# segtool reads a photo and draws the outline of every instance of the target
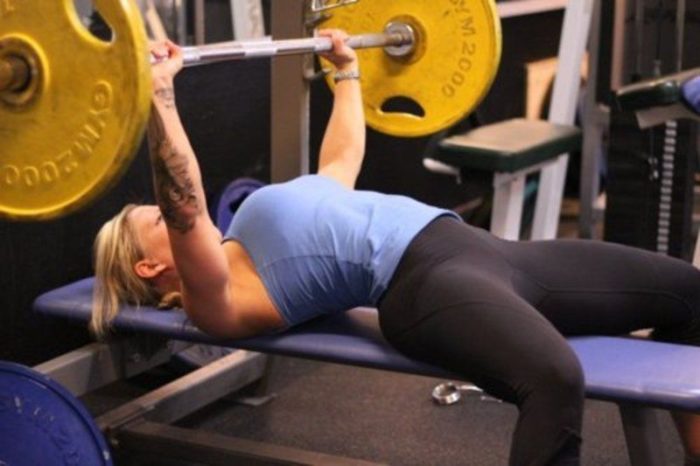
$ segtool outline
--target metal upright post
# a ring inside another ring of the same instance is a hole
[[[598,196],[599,186],[600,160],[604,130],[609,124],[609,110],[599,103],[596,88],[598,81],[598,71],[600,47],[601,17],[602,2],[597,2],[593,13],[592,20],[589,46],[587,90],[583,107],[583,143],[581,161],[580,188],[579,198],[580,202],[579,227],[579,233],[582,238],[594,238],[596,219],[595,204]]]
[[[193,13],[194,21],[194,43],[197,45],[202,45],[206,43],[206,7],[205,0],[194,0],[194,9]]]
[[[262,6],[261,0],[230,0],[234,35],[234,39],[239,41],[242,40],[259,39],[265,36]]]
[[[271,182],[281,182],[309,172],[309,151],[310,87],[305,77],[307,68],[311,66],[311,57],[301,55],[273,57],[271,68]],[[307,0],[277,0],[271,2],[271,26],[273,39],[280,39],[304,37],[309,35],[305,24],[307,8]]]
[[[559,47],[557,72],[549,115],[549,122],[568,125],[574,124],[581,78],[580,67],[586,47],[594,5],[598,0],[569,1],[566,8]],[[568,154],[563,154],[549,167],[542,170],[533,223],[532,239],[551,239],[556,237],[568,159]]]
[[[615,0],[613,12],[612,39],[612,51],[609,89],[616,90],[623,86],[627,81],[625,74],[625,62],[626,34],[629,28],[626,23],[626,19],[631,5],[630,0]]]
[[[174,32],[173,37],[176,42],[180,44],[187,44],[188,42],[187,32],[186,9],[187,8],[184,0],[174,0],[171,9],[171,17],[173,21]]]

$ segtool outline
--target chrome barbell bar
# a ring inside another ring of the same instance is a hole
[[[331,39],[326,37],[314,37],[312,38],[275,40],[267,39],[216,43],[198,46],[187,46],[182,48],[184,61],[184,66],[194,66],[208,63],[232,60],[239,60],[311,53],[320,53],[329,51],[333,48]],[[346,43],[353,49],[373,48],[384,47],[387,53],[395,58],[408,55],[413,51],[416,38],[413,29],[408,24],[394,22],[388,24],[383,33],[375,33],[350,36]]]
[[[184,66],[193,66],[215,62],[302,54],[307,53],[320,53],[329,51],[333,48],[331,39],[326,37],[314,37],[312,38],[277,40],[265,39],[259,40],[226,42],[197,46],[186,46],[182,48],[183,54]],[[392,22],[387,25],[384,32],[350,36],[346,43],[353,49],[373,48],[384,47],[386,53],[393,57],[401,57],[409,55],[414,49],[416,37],[412,27],[404,23]],[[29,78],[29,72],[28,67],[24,61],[13,57],[1,57],[0,62],[0,92],[11,91],[23,86]],[[151,63],[156,62],[155,58],[151,57]]]

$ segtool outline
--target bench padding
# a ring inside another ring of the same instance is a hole
[[[364,308],[353,309],[346,313],[312,321],[281,334],[231,341],[218,340],[203,333],[189,323],[184,313],[178,310],[160,311],[150,308],[126,308],[116,320],[115,327],[120,332],[158,335],[171,339],[220,345],[256,351],[401,372],[456,379],[460,377],[436,367],[408,359],[391,348],[381,335],[375,310]],[[629,338],[605,337],[578,337],[569,339],[584,368],[587,396],[610,401],[636,403],[658,407],[700,411],[700,348],[674,345]],[[89,320],[93,282],[91,277],[41,295],[34,303],[35,311],[45,315],[64,318],[84,324]]]
[[[442,162],[456,167],[510,173],[534,166],[552,159],[560,155],[579,149],[581,142],[581,132],[577,127],[555,124],[545,121],[517,118],[472,129],[465,133],[449,137],[440,142],[440,150],[432,157]]]

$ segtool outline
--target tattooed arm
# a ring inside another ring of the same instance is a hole
[[[206,211],[205,198],[203,192],[200,172],[191,147],[181,126],[175,105],[172,81],[162,79],[154,85],[154,94],[152,106],[152,113],[148,128],[149,146],[152,166],[155,195],[167,227],[185,236],[194,227],[197,217]]]
[[[151,53],[162,61],[153,66],[153,96],[148,135],[155,195],[166,225],[175,264],[181,281],[185,309],[193,322],[205,331],[218,334],[231,327],[233,320],[230,296],[228,263],[221,244],[221,236],[209,217],[198,164],[176,109],[173,83],[175,74],[182,68],[181,52],[173,43],[153,45]]]

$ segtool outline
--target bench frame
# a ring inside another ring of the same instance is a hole
[[[145,457],[162,458],[167,457],[214,465],[246,464],[251,465],[343,465],[371,466],[379,464],[293,448],[278,446],[172,426],[171,424],[256,382],[264,382],[270,371],[273,358],[257,352],[238,350],[97,417],[95,421],[112,446]],[[38,365],[34,369],[58,382],[76,396],[81,396],[114,382],[138,375],[165,363],[174,355],[172,342],[153,350],[142,350],[154,346],[148,336],[133,336],[128,338],[119,338],[107,343],[93,343]],[[262,395],[257,399],[243,401],[249,404],[262,404],[273,397]],[[183,349],[182,345],[177,345],[177,350]]]
[[[162,456],[177,454],[178,459],[189,459],[214,465],[225,464],[235,459],[245,460],[247,464],[349,464],[368,465],[372,463],[290,448],[285,448],[223,436],[197,433],[168,425],[257,381],[262,382],[269,376],[274,357],[247,350],[238,350],[157,389],[100,416],[96,420],[98,426],[106,435],[111,444],[132,452]],[[115,381],[136,375],[166,362],[173,353],[172,342],[153,350],[153,337],[132,334],[107,343],[94,343],[38,365],[34,369],[56,380],[78,397]],[[661,442],[661,431],[656,410],[636,403],[628,403],[617,400],[603,400],[616,403],[619,409],[631,466],[661,466],[667,464]],[[310,359],[318,359],[318,355],[311,355]]]

